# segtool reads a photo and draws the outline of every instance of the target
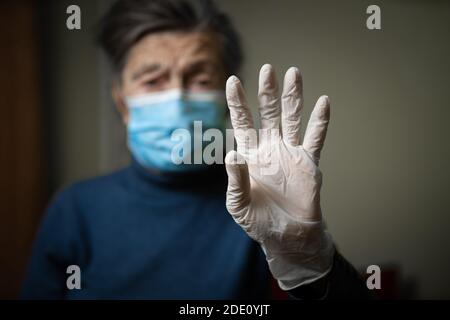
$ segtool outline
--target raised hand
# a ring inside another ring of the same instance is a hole
[[[320,96],[310,118],[302,145],[300,143],[300,133],[301,111],[303,106],[302,81],[299,69],[292,67],[286,72],[281,100],[278,93],[278,86],[272,66],[266,64],[261,68],[259,80],[259,107],[261,126],[258,144],[257,142],[250,110],[247,104],[241,83],[234,75],[227,80],[226,95],[238,151],[230,151],[227,155],[225,161],[229,179],[226,204],[228,210],[238,224],[255,240],[260,243],[266,255],[270,269],[282,289],[287,290],[312,282],[326,275],[331,269],[334,251],[334,246],[331,238],[324,228],[320,203],[320,191],[322,180],[322,175],[318,167],[321,151],[325,138],[330,115],[330,104],[327,96]]]

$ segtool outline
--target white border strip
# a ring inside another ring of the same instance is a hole
[[[212,101],[223,102],[225,99],[225,92],[222,90],[213,90],[202,92],[194,92],[186,91],[178,89],[170,89],[164,91],[144,94],[133,96],[126,98],[127,103],[129,108],[135,108],[142,107],[149,104],[159,103],[171,100],[175,98],[185,98],[192,101]]]

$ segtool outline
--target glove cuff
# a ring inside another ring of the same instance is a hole
[[[313,255],[309,249],[307,253],[300,251],[294,252],[272,253],[263,247],[268,263],[270,269],[274,277],[276,278],[281,289],[286,290],[291,290],[297,287],[311,283],[325,276],[331,271],[335,249],[331,236],[326,230],[322,230],[319,235],[319,239],[315,239],[314,243],[318,244]]]

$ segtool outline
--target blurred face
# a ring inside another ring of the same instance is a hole
[[[113,87],[113,97],[125,123],[128,121],[128,112],[125,102],[125,97],[162,91],[176,88],[198,92],[219,89],[223,89],[225,84],[225,72],[220,47],[214,34],[207,32],[162,32],[149,35],[143,38],[130,49],[127,60],[122,72],[120,82]]]

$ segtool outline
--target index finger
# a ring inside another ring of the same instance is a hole
[[[235,75],[228,78],[226,85],[226,95],[228,107],[230,111],[231,124],[233,125],[234,133],[238,148],[246,148],[246,144],[248,144],[248,129],[254,130],[254,125],[252,115],[247,103],[242,85],[239,79]]]

